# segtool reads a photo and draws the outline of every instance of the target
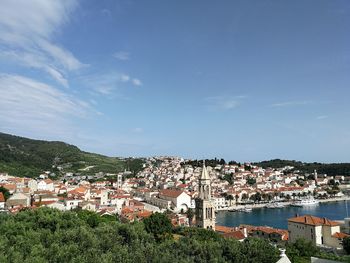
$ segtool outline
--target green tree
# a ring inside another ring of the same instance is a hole
[[[144,223],[146,231],[154,235],[156,239],[160,239],[172,232],[172,225],[168,217],[164,214],[156,212],[149,217],[144,219],[143,223]]]
[[[350,237],[346,237],[345,239],[344,237],[343,243],[343,247],[347,254],[350,254]]]
[[[189,223],[190,227],[194,216],[194,212],[192,208],[189,208],[186,212],[187,217],[188,217]]]
[[[0,192],[2,192],[4,196],[5,200],[6,201],[10,196],[10,192],[7,190],[9,189],[7,189],[2,186],[0,186]]]
[[[247,183],[250,185],[254,185],[256,183],[256,179],[250,177],[247,179]]]

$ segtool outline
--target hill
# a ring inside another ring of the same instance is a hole
[[[140,159],[126,159],[113,157],[109,157],[97,154],[82,151],[77,147],[63,142],[55,141],[51,141],[35,140],[7,134],[0,132],[0,172],[6,172],[12,175],[19,176],[35,177],[44,171],[50,171],[58,175],[65,172],[70,172],[82,174],[93,174],[99,172],[110,173],[114,173],[129,169],[135,173],[141,169],[143,161]]]
[[[326,174],[332,176],[339,175],[350,176],[350,163],[320,163],[316,162],[310,163],[303,162],[292,160],[287,160],[276,159],[272,160],[253,163],[256,165],[260,166],[264,168],[279,168],[287,166],[293,166],[295,170],[299,170],[306,173],[312,173],[315,169],[320,174]]]

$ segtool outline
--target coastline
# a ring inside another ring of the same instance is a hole
[[[241,205],[243,204],[238,205],[234,205],[226,208],[218,209],[217,212],[223,211],[227,211],[232,209],[251,208],[253,209],[264,208],[269,204],[267,203],[261,203],[259,204],[249,204]],[[320,203],[333,202],[337,202],[346,201],[350,200],[350,196],[342,196],[344,197],[339,197],[323,199],[317,199]],[[278,202],[283,204],[286,206],[292,205],[293,201],[289,201],[287,202]]]

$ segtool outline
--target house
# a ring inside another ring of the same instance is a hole
[[[191,198],[188,194],[183,191],[179,190],[168,189],[164,189],[159,192],[158,198],[166,201],[170,201],[171,203],[171,208],[175,211],[182,211],[180,210],[187,211],[191,206]]]
[[[0,192],[0,210],[4,210],[5,208],[5,198],[2,192]]]
[[[21,206],[26,207],[30,206],[31,199],[30,195],[18,192],[15,192],[6,202],[6,206],[8,207]]]
[[[318,246],[322,246],[329,247],[337,249],[342,249],[342,242],[344,238],[350,235],[340,232],[340,223],[330,220],[326,218],[321,218],[309,215],[305,215],[303,216],[299,216],[292,218],[288,219],[288,223],[289,239],[292,242],[296,241],[299,238],[303,238],[310,241],[314,244]]]
[[[54,191],[54,185],[52,180],[50,179],[44,179],[46,180],[41,180],[37,185],[37,190],[41,190]]]
[[[36,180],[32,179],[28,181],[28,185],[27,185],[31,192],[34,192],[38,190],[38,182]]]
[[[288,240],[289,236],[289,234],[287,230],[280,229],[276,229],[271,227],[265,226],[259,226],[257,227],[253,227],[250,231],[250,236],[266,239],[272,242],[279,243],[283,243],[283,242]]]
[[[223,236],[227,238],[232,238],[237,240],[241,242],[246,238],[248,237],[247,230],[247,228],[232,227],[220,226],[216,225],[215,230],[217,232]]]

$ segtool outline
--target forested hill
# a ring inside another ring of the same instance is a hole
[[[312,173],[315,169],[320,174],[326,174],[332,176],[339,175],[343,175],[350,176],[350,163],[317,163],[319,162],[308,163],[292,160],[287,160],[275,159],[273,160],[265,161],[254,163],[256,165],[260,166],[264,168],[279,168],[287,166],[293,166],[297,170],[308,173]]]
[[[138,159],[124,159],[89,153],[82,151],[76,146],[67,144],[63,142],[35,140],[7,134],[0,133],[0,172],[7,172],[12,175],[21,176],[35,177],[44,171],[49,170],[57,174],[64,172],[71,172],[84,174],[88,173],[92,174],[97,172],[116,173],[128,168],[136,173],[142,167],[142,160]],[[83,168],[92,167],[86,170]]]

